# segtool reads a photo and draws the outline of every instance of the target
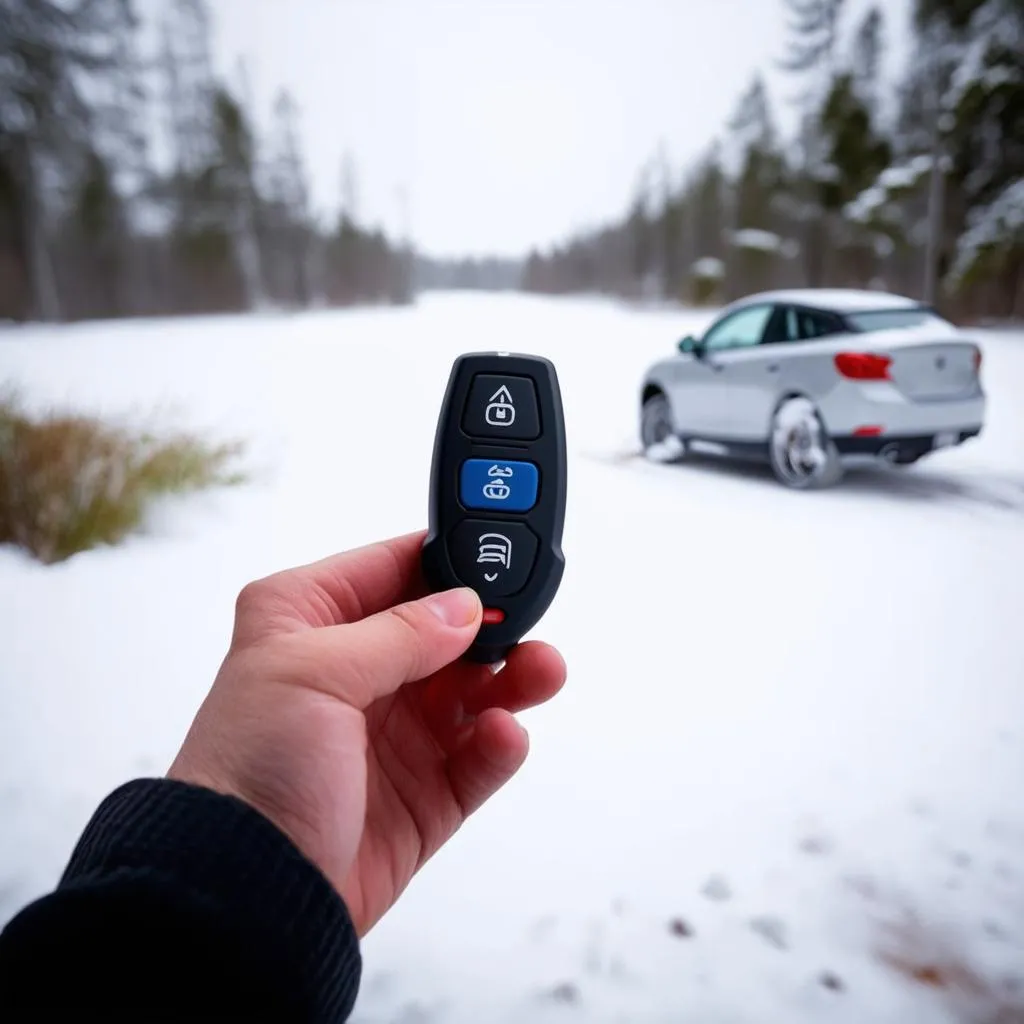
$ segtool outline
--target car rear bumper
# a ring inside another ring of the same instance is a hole
[[[882,457],[897,463],[911,462],[937,449],[958,445],[981,434],[982,426],[971,428],[924,435],[835,436],[833,440],[840,455],[848,456]]]
[[[910,400],[889,381],[865,382],[843,381],[822,398],[820,407],[828,432],[833,438],[852,437],[871,431],[886,439],[918,437],[971,430],[984,424],[986,399],[980,388],[968,395],[949,399]]]

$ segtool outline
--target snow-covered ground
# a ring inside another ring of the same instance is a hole
[[[525,716],[533,748],[524,772],[435,859],[366,942],[360,1021],[500,1021],[903,1022],[990,1021],[991,1001],[929,983],[928,965],[969,964],[994,988],[1024,977],[1024,454],[1024,337],[984,335],[990,425],[980,440],[901,474],[866,471],[825,494],[787,493],[763,473],[708,463],[658,467],[634,457],[635,388],[644,367],[707,317],[687,312],[640,312],[602,302],[446,294],[423,299],[415,309],[11,330],[0,335],[0,379],[17,381],[31,400],[150,416],[251,440],[252,484],[163,506],[145,537],[44,570],[13,550],[0,552],[0,922],[53,883],[96,801],[124,778],[165,770],[225,651],[236,589],[258,574],[424,525],[432,430],[452,357],[465,350],[506,349],[544,353],[558,363],[566,405],[571,469],[564,586],[536,634],[559,645],[569,665],[569,684],[556,701]],[[898,971],[882,957],[889,942],[909,963]],[[897,940],[884,926],[905,922]]]

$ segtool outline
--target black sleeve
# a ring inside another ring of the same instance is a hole
[[[0,933],[0,1021],[223,1021],[342,1022],[351,1013],[360,980],[361,962],[357,936],[343,901],[319,870],[269,821],[242,802],[201,788],[167,780],[137,780],[119,788],[101,804],[82,836],[56,891],[28,906]]]

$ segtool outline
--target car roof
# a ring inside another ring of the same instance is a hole
[[[734,307],[764,303],[784,303],[843,313],[872,310],[890,310],[906,308],[919,308],[923,305],[919,301],[903,296],[877,291],[849,289],[819,289],[809,288],[771,291],[747,296],[734,303]]]

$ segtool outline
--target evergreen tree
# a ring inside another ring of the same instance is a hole
[[[879,78],[883,49],[884,20],[881,8],[872,6],[863,19],[856,33],[851,57],[853,82],[858,97],[872,116],[877,116]]]
[[[784,0],[789,15],[787,51],[779,66],[805,83],[799,99],[800,116],[796,145],[798,155],[794,186],[794,206],[800,221],[800,244],[805,282],[812,286],[820,284],[825,274],[825,259],[829,245],[829,229],[821,203],[821,187],[834,172],[826,157],[826,146],[820,131],[820,114],[831,86],[843,0]]]
[[[50,320],[59,318],[61,310],[51,248],[53,227],[59,198],[54,182],[64,176],[64,169],[77,158],[89,137],[90,113],[81,94],[78,73],[88,61],[77,40],[78,24],[74,12],[53,0],[24,1],[0,6],[0,158],[7,202],[8,237],[13,246],[7,257],[26,286],[27,302],[8,311],[14,316]]]
[[[234,243],[235,259],[240,269],[245,289],[247,308],[257,308],[265,303],[261,246],[257,232],[257,212],[259,200],[255,180],[256,155],[253,136],[240,104],[221,86],[214,92],[213,100],[216,148],[215,171],[219,178],[217,191],[222,204],[224,224]]]
[[[281,90],[275,102],[271,152],[266,171],[266,193],[269,211],[268,228],[271,247],[275,255],[275,270],[277,294],[286,303],[307,307],[314,301],[313,230],[310,216],[308,187],[299,138],[299,112],[296,102],[287,90]]]
[[[955,271],[948,282],[957,288],[989,278],[985,290],[1001,315],[1020,315],[1024,310],[1024,220],[1020,215],[1021,199],[1020,181],[1024,180],[1024,5],[1017,0],[987,0],[976,4],[970,18],[963,24],[963,10],[945,5],[934,16],[943,18],[965,50],[943,104],[953,120],[949,143],[953,183],[962,197],[963,225],[952,261]]]
[[[778,204],[779,194],[784,184],[784,162],[778,149],[776,132],[763,79],[758,74],[741,99],[729,124],[733,146],[740,166],[734,187],[732,227],[728,260],[727,294],[734,297],[749,292],[769,288],[781,278],[779,263],[785,259]]]
[[[133,81],[125,45],[136,25],[129,0],[97,0],[71,5],[53,0],[7,0],[0,8],[0,202],[4,203],[0,216],[7,251],[3,257],[21,286],[4,295],[5,314],[52,319],[74,314],[82,291],[81,278],[90,268],[88,252],[65,235],[64,227],[74,228],[75,205],[107,193],[102,209],[111,215],[103,233],[106,247],[113,232],[122,230],[124,222],[116,180],[104,184],[114,158],[124,166],[132,149],[128,100],[116,87]],[[117,312],[119,287],[114,283],[105,313]],[[58,266],[56,239],[69,242],[62,266]],[[94,202],[90,213],[93,229],[101,207]],[[109,269],[116,274],[121,261],[114,260]]]
[[[799,74],[830,73],[838,38],[839,22],[844,0],[783,0],[789,14],[788,28],[790,37],[786,53],[779,65],[784,70]]]

